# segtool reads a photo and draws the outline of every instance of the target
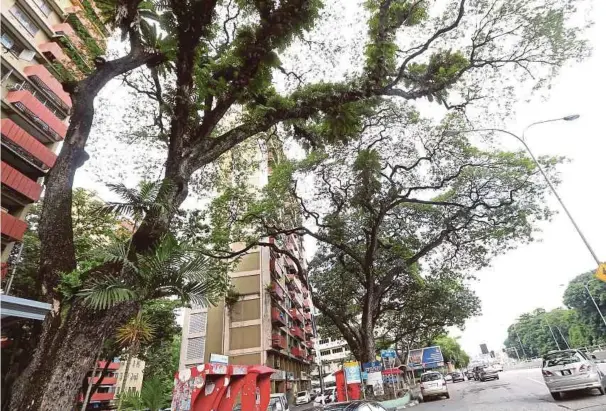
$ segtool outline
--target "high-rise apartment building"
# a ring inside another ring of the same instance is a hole
[[[272,377],[272,392],[296,391],[311,388],[310,372],[314,365],[315,353],[314,347],[315,327],[311,297],[306,273],[298,273],[293,262],[286,257],[267,248],[255,248],[248,251],[241,259],[235,270],[230,274],[235,294],[216,306],[185,309],[180,364],[181,369],[210,361],[211,353],[227,355],[231,364],[253,365],[263,364],[278,370]],[[279,150],[264,154],[262,151],[259,155],[260,168],[250,178],[250,184],[260,189],[266,182],[271,169],[271,164],[280,154]],[[268,241],[277,243],[281,249],[287,249],[296,256],[301,264],[306,268],[304,244],[301,238],[295,235],[268,238]],[[243,249],[243,243],[231,245],[233,250]]]
[[[44,176],[55,163],[57,146],[65,137],[72,103],[68,94],[63,90],[61,82],[83,78],[94,69],[94,59],[105,53],[105,38],[108,33],[92,0],[3,0],[1,6],[1,99],[1,141],[2,145],[1,184],[1,259],[6,272],[5,264],[15,243],[21,240],[27,227],[24,219],[29,205],[39,200]]]

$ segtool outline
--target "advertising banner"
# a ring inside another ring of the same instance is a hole
[[[433,346],[409,351],[408,359],[407,363],[409,368],[416,369],[429,369],[444,366],[444,359],[441,350],[439,346]]]
[[[382,371],[382,366],[381,362],[377,361],[373,361],[375,362],[367,362],[362,364],[362,368],[364,371],[369,373],[378,371]]]
[[[343,365],[346,381],[347,384],[356,383],[362,383],[360,368],[358,362],[345,362]]]

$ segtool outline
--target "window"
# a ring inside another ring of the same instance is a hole
[[[328,338],[324,339],[319,340],[318,344],[323,345],[321,344],[326,344],[331,340]]]
[[[333,355],[334,354],[343,352],[343,348],[341,346],[340,348],[336,348],[332,350]]]
[[[331,354],[331,351],[329,350],[322,350],[324,351],[320,351],[320,355],[322,356],[326,356]]]
[[[49,3],[45,0],[35,0],[35,2],[38,7],[42,12],[45,16],[49,16],[52,11],[52,9]]]
[[[204,358],[205,348],[205,337],[199,337],[195,338],[189,338],[187,344],[186,359],[189,360]]]
[[[3,47],[9,51],[14,55],[18,57],[22,51],[26,49],[26,47],[14,37],[14,36],[3,30],[1,36],[0,41]]]
[[[38,26],[35,23],[22,9],[17,6],[15,6],[10,9],[12,15],[17,19],[30,35],[35,36],[39,30]]]

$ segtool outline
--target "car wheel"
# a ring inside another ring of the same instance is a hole
[[[501,377],[497,376],[496,379],[499,380],[500,378]]]
[[[450,399],[449,393],[446,393],[446,399]]]
[[[605,395],[606,393],[604,387],[599,387],[598,390],[600,394],[601,395]]]
[[[557,392],[551,392],[551,394],[552,398],[556,401],[560,401],[562,398],[562,397],[561,393]]]

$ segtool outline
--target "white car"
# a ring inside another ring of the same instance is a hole
[[[285,393],[270,394],[270,401],[268,411],[290,411],[287,399]]]
[[[452,381],[452,375],[450,374],[448,374],[444,377],[446,381]]]
[[[491,366],[498,372],[503,372],[503,364],[501,363],[495,363]]]
[[[314,403],[317,404],[328,404],[332,402],[336,402],[336,387],[326,388],[323,394],[321,393],[315,398]]]
[[[296,399],[295,401],[296,405],[304,404],[308,404],[311,400],[311,396],[309,392],[307,391],[301,391],[296,394]]]
[[[556,401],[561,399],[563,392],[597,388],[601,395],[606,394],[606,375],[601,371],[593,360],[589,358],[581,351],[572,349],[570,350],[552,351],[543,357],[542,372],[545,383],[551,394]]]
[[[423,400],[425,400],[429,398],[442,397],[450,398],[448,390],[446,381],[442,374],[438,372],[433,371],[421,374],[421,382],[420,387]]]

